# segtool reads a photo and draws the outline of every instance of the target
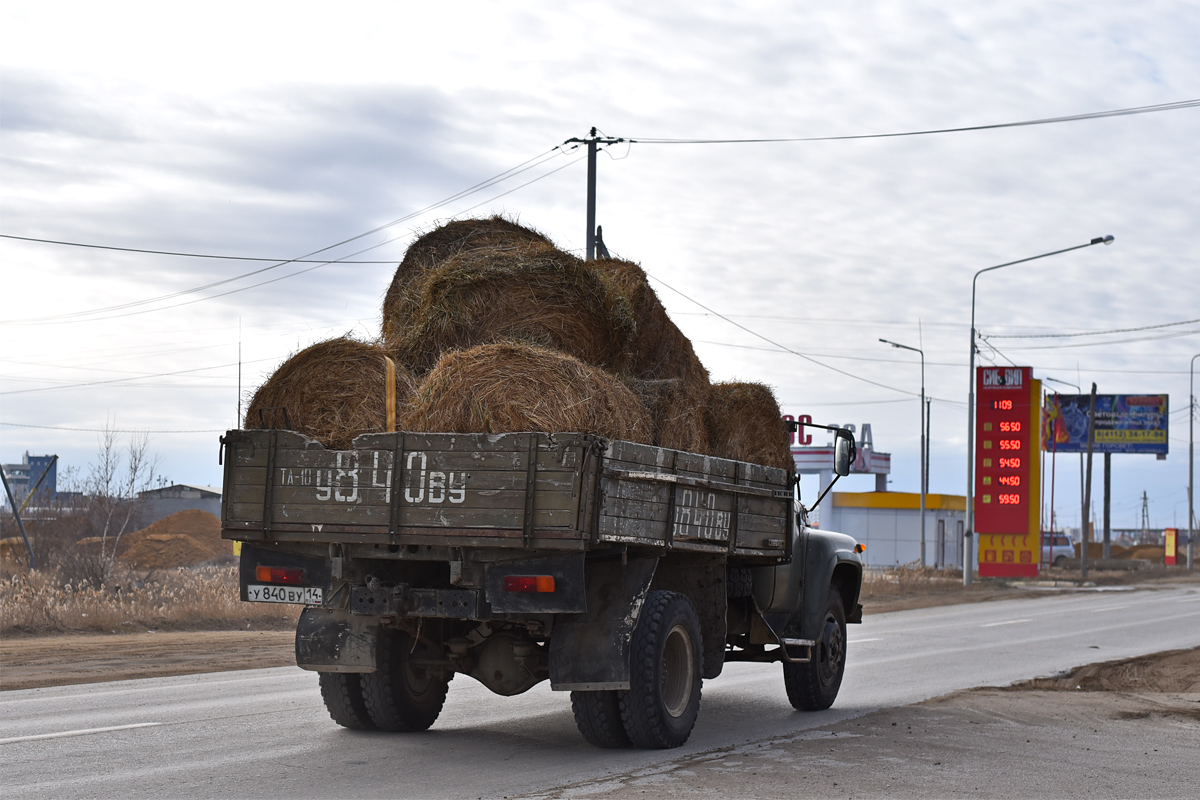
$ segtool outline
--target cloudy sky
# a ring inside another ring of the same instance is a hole
[[[211,2],[203,5],[0,1],[0,234],[133,249],[279,260],[201,259],[0,239],[0,461],[49,452],[85,472],[104,426],[149,432],[165,478],[218,485],[217,435],[237,422],[239,347],[244,395],[295,349],[334,335],[377,335],[380,303],[395,264],[416,234],[456,215],[507,213],[543,231],[566,250],[583,251],[585,163],[562,142],[595,126],[608,137],[631,139],[600,155],[598,217],[613,254],[641,262],[715,378],[769,382],[787,411],[830,423],[871,424],[877,449],[893,453],[893,490],[917,490],[918,357],[879,343],[881,337],[924,349],[932,411],[932,492],[964,493],[971,278],[978,269],[1114,235],[1113,247],[1090,247],[980,277],[977,323],[986,338],[980,363],[1031,365],[1038,375],[1109,393],[1170,393],[1171,455],[1114,457],[1113,525],[1137,527],[1145,490],[1152,524],[1186,526],[1189,359],[1200,350],[1200,108],[1054,124],[905,137],[742,144],[653,143],[647,140],[853,137],[1041,119],[1200,99],[1200,5],[1193,2],[977,2],[599,3]],[[1056,501],[1060,524],[1079,524],[1079,465],[1074,456],[1059,460]],[[524,169],[470,194],[459,194],[520,165]],[[343,259],[333,264],[279,262],[303,257]],[[872,479],[859,477],[846,488],[868,490]]]

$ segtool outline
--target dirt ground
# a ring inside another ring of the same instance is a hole
[[[652,797],[693,798],[891,798],[895,797],[1146,798],[1195,798],[1200,777],[1200,648],[1088,666],[1056,679],[1034,681],[1011,687],[967,690],[911,706],[884,710],[840,722],[831,710],[830,725],[788,737],[686,757],[647,769],[611,775],[528,796],[544,800],[586,797],[613,800]]]

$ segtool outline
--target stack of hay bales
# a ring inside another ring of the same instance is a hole
[[[777,402],[767,387],[756,384],[712,384],[689,339],[674,325],[639,265],[614,258],[586,262],[555,247],[545,235],[502,217],[451,222],[421,235],[409,248],[384,298],[381,342],[365,343],[343,338],[315,345],[291,357],[255,395],[246,418],[246,427],[287,427],[311,435],[330,447],[346,448],[359,433],[385,430],[384,356],[395,361],[398,427],[405,430],[470,432],[565,431],[589,433],[792,469]]]

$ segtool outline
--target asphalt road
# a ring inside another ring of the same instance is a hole
[[[463,675],[454,680],[444,712],[430,732],[412,735],[354,733],[339,728],[329,720],[319,698],[315,674],[287,668],[0,692],[0,790],[6,798],[156,797],[504,797],[665,763],[694,754],[828,725],[881,708],[896,707],[972,686],[1002,685],[1090,663],[1200,645],[1200,590],[1187,585],[1152,589],[1092,591],[876,615],[850,630],[849,666],[838,702],[827,712],[800,714],[788,706],[778,665],[730,664],[720,678],[705,683],[699,723],[686,747],[671,751],[600,751],[585,744],[575,729],[567,694],[551,692],[545,683],[515,698],[497,697]]]

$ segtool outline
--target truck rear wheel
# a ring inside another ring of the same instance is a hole
[[[808,662],[796,663],[783,662],[784,681],[789,700],[795,709],[807,711],[824,710],[832,705],[839,691],[846,663],[846,628],[845,613],[841,595],[836,589],[830,588],[822,626]]]
[[[576,691],[571,693],[572,708],[578,729],[588,743],[601,748],[622,748],[630,746],[631,742],[625,731],[621,716],[618,691]]]
[[[362,675],[358,673],[341,673],[319,672],[319,682],[321,695],[328,712],[335,723],[343,727],[354,730],[375,730],[376,726],[371,719],[363,695],[361,679]]]
[[[680,746],[687,741],[697,718],[701,693],[701,664],[702,642],[699,621],[694,608],[686,595],[660,590],[648,594],[632,637],[630,690],[617,693],[625,731],[634,746],[645,748],[671,748]]]
[[[406,632],[384,628],[380,633],[377,655],[377,672],[361,675],[363,697],[371,720],[378,729],[393,732],[418,731],[428,729],[438,717],[445,701],[450,675],[413,665],[413,660],[434,655],[426,644],[416,642]]]

